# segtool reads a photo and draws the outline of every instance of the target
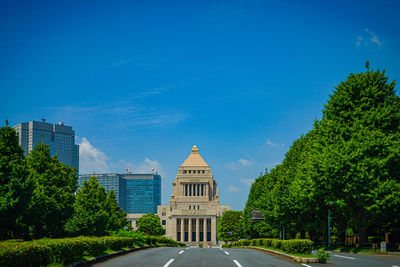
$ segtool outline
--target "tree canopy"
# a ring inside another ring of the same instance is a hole
[[[328,208],[332,213],[332,225],[342,242],[347,228],[357,229],[361,244],[365,243],[368,235],[382,235],[386,231],[400,231],[400,193],[400,99],[395,90],[395,81],[390,82],[385,72],[369,70],[363,73],[350,74],[345,81],[340,83],[335,89],[324,109],[322,119],[314,122],[313,128],[306,134],[294,142],[285,156],[283,162],[256,179],[251,189],[242,220],[244,232],[251,237],[267,236],[277,237],[284,227],[287,234],[292,237],[299,235],[303,237],[307,234],[314,240],[326,240],[327,232],[327,214]],[[264,215],[265,222],[253,222],[249,219],[251,209],[261,209]]]
[[[241,224],[242,215],[242,211],[225,211],[221,217],[218,220],[217,230],[218,234],[218,238],[226,242],[229,241],[236,241],[240,238],[242,237]]]
[[[145,214],[138,220],[137,225],[138,231],[139,231],[148,235],[153,235],[157,236],[159,235],[163,235],[165,231],[164,230],[161,225],[159,216],[155,214]]]

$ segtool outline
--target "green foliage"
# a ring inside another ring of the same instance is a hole
[[[368,234],[380,235],[384,232],[400,230],[400,190],[400,97],[395,94],[395,82],[390,82],[385,73],[368,69],[365,73],[350,74],[346,81],[339,84],[325,106],[322,119],[315,122],[312,130],[294,142],[285,156],[283,162],[261,176],[252,185],[242,220],[242,228],[246,236],[251,238],[266,237],[278,237],[285,227],[285,237],[293,238],[297,236],[304,238],[307,232],[312,240],[326,241],[327,231],[327,210],[331,210],[331,228],[339,243],[344,242],[345,230],[350,227],[356,229],[362,243],[366,243]],[[262,210],[264,217],[264,222],[251,222],[250,215],[252,209]]]
[[[321,250],[318,250],[317,255],[319,263],[326,263],[328,259],[329,261],[330,259],[330,253],[325,252],[323,249],[319,249]]]
[[[74,212],[72,217],[68,221],[66,225],[66,229],[70,234],[76,236],[81,235],[98,236],[105,235],[107,231],[117,230],[127,225],[127,222],[125,218],[126,213],[121,210],[116,202],[115,195],[113,191],[106,193],[104,188],[99,184],[96,177],[91,177],[89,182],[85,181],[81,189],[77,193],[76,199],[74,205]]]
[[[29,175],[23,150],[18,143],[18,137],[16,131],[12,128],[8,126],[0,127],[0,219],[0,241],[6,238],[19,237],[19,227],[21,223],[21,217],[30,201],[32,193],[32,182],[28,179]]]
[[[124,247],[132,247],[133,241],[131,237],[117,237],[107,236],[105,237],[85,237],[54,239],[43,239],[25,242],[0,242],[0,266],[42,266],[55,263],[67,264],[79,259],[86,255],[95,256],[103,254],[105,250],[110,249],[115,250],[119,250]]]
[[[77,188],[77,179],[76,169],[70,167],[59,162],[57,157],[52,157],[50,151],[50,146],[43,144],[38,144],[31,152],[27,159],[30,177],[34,185],[33,196],[24,217],[24,221],[29,227],[29,234],[31,238],[50,237],[59,237],[64,235],[64,226],[67,220],[73,214],[74,193]]]
[[[121,230],[109,232],[113,236],[122,236],[129,237],[133,239],[133,243],[137,246],[141,246],[148,245],[152,246],[159,245],[164,245],[172,247],[182,247],[186,245],[182,243],[163,236],[148,236],[141,232],[129,230],[121,229]]]
[[[231,245],[225,245],[225,247],[250,246],[255,246],[266,247],[283,250],[283,251],[294,254],[311,254],[313,243],[311,240],[303,239],[280,240],[280,239],[254,239],[250,240],[241,240],[236,242]]]
[[[161,225],[159,216],[155,214],[146,214],[139,218],[139,219],[137,223],[138,231],[142,232],[148,235],[155,235],[155,236],[164,234],[164,230]]]
[[[217,227],[218,237],[221,240],[226,241],[224,242],[231,241],[235,241],[242,237],[241,224],[242,214],[244,214],[240,211],[225,211],[221,217],[219,218]]]

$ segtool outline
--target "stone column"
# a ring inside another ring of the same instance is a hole
[[[199,225],[199,218],[196,218],[196,244],[200,243],[199,242],[199,232],[200,234]]]
[[[192,242],[192,220],[193,219],[189,218],[188,227],[188,242]]]
[[[179,219],[181,220],[181,238],[180,242],[184,242],[184,219],[183,218]]]
[[[205,217],[203,220],[203,242],[207,242],[207,220]]]
[[[212,244],[216,244],[216,217],[212,217],[211,220],[211,240]]]
[[[172,225],[170,226],[171,228],[170,227],[171,233],[169,235],[172,239],[177,240],[177,218],[173,218],[171,222]],[[169,225],[167,224],[166,234],[168,235],[168,227]]]

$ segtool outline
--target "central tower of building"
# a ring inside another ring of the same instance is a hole
[[[175,240],[192,245],[203,243],[206,245],[213,245],[217,243],[217,225],[218,219],[224,211],[230,210],[230,206],[220,206],[219,193],[216,182],[213,178],[210,167],[200,155],[197,146],[193,146],[189,156],[178,169],[178,173],[173,183],[173,193],[170,199],[169,206],[158,206],[158,215],[160,216],[163,226],[166,231],[166,236]]]

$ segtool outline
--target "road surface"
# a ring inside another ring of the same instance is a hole
[[[211,266],[223,267],[227,266],[232,267],[275,266],[323,266],[327,267],[340,266],[352,267],[363,266],[373,266],[400,267],[400,256],[370,256],[341,253],[332,252],[330,261],[328,265],[322,264],[304,264],[296,263],[286,258],[253,250],[243,249],[195,248],[173,248],[163,247],[141,250],[127,254],[95,264],[94,266],[104,267],[108,266],[117,267],[133,266],[156,267],[186,267],[190,266],[199,267],[213,267]]]

